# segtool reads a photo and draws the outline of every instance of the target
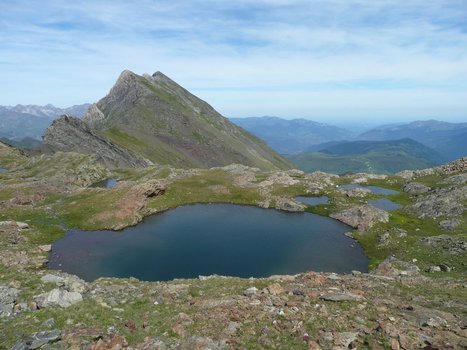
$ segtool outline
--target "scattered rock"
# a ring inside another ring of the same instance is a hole
[[[412,206],[408,207],[410,211],[414,212],[417,217],[422,218],[437,218],[443,216],[450,218],[459,216],[463,214],[465,210],[464,204],[467,199],[467,186],[462,187],[458,187],[438,188],[422,198],[418,198],[416,203]]]
[[[428,245],[432,245],[437,247],[445,252],[450,255],[456,255],[465,253],[467,250],[467,242],[466,238],[462,237],[463,236],[455,237],[447,235],[440,235],[438,236],[426,237],[421,239],[421,243]]]
[[[85,293],[88,289],[86,282],[78,277],[73,275],[65,274],[67,273],[62,273],[60,276],[51,274],[44,275],[41,280],[45,282],[52,283],[59,287],[63,287],[70,292]]]
[[[283,294],[285,291],[282,286],[277,283],[275,283],[270,285],[269,285],[266,289],[269,294],[276,295]]]
[[[367,188],[359,187],[360,188],[343,189],[339,189],[339,193],[340,192],[348,197],[352,198],[357,197],[361,198],[369,195],[373,192],[371,190]]]
[[[61,338],[61,334],[60,330],[53,330],[49,331],[46,331],[35,333],[30,338],[27,343],[30,343],[29,348],[29,349],[34,350],[32,349],[37,349],[47,344],[57,341]]]
[[[34,298],[39,308],[53,308],[57,307],[66,308],[78,302],[82,301],[82,295],[77,292],[70,292],[56,288],[49,292],[45,293],[39,295]]]

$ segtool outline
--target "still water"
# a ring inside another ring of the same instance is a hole
[[[246,277],[261,277],[277,274],[292,274],[307,271],[349,272],[353,270],[367,271],[368,260],[357,243],[344,235],[351,227],[330,218],[308,213],[290,213],[254,207],[223,204],[198,204],[181,207],[151,216],[138,225],[119,232],[70,230],[65,237],[53,244],[49,267],[75,274],[86,280],[93,280],[102,276],[123,277],[132,276],[142,280],[170,280],[176,278],[189,278],[213,274]]]

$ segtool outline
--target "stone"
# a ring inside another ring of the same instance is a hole
[[[454,187],[438,188],[434,190],[427,195],[417,199],[416,203],[407,208],[419,218],[431,218],[446,217],[448,220],[452,218],[461,216],[465,212],[465,208],[464,204],[467,199],[467,186],[461,187]]]
[[[441,272],[441,268],[439,266],[435,265],[434,266],[430,266],[427,271],[428,272],[432,273],[437,272]]]
[[[389,257],[379,264],[376,269],[371,272],[372,274],[389,277],[408,276],[415,276],[419,274],[419,270],[418,266],[414,265],[414,264],[402,261],[394,257]]]
[[[364,299],[362,296],[356,295],[349,293],[328,293],[330,294],[325,294],[321,296],[320,295],[320,299],[327,301],[333,301],[337,302],[344,301],[360,301]]]
[[[0,285],[0,317],[8,317],[12,315],[14,311],[14,307],[18,297],[19,291],[18,289],[9,287],[4,285]]]
[[[46,293],[41,294],[35,297],[35,301],[36,301],[39,308],[53,308],[57,307],[66,308],[78,302],[82,301],[82,295],[77,292],[68,292],[68,291],[56,288]]]
[[[456,228],[460,225],[460,220],[456,219],[451,219],[453,220],[442,220],[439,224],[440,228],[444,229],[445,230],[452,230]]]
[[[41,280],[45,282],[52,283],[59,287],[65,287],[63,288],[70,292],[84,293],[89,289],[85,281],[76,276],[63,273],[62,275],[58,275],[48,274],[41,277]]]
[[[244,291],[244,295],[247,296],[251,296],[257,294],[258,290],[256,287],[251,287],[249,288]]]
[[[45,345],[56,341],[60,339],[61,338],[61,334],[60,330],[52,330],[50,331],[46,331],[35,333],[33,334],[28,342],[29,343],[30,341],[29,349],[34,350],[32,349],[37,349]]]
[[[375,208],[369,205],[358,205],[346,210],[339,212],[333,213],[329,216],[351,226],[358,229],[360,231],[366,231],[372,227],[376,224],[381,222],[386,223],[389,221],[389,214],[385,211],[381,209]]]
[[[47,328],[51,328],[54,327],[56,323],[55,322],[54,318],[50,318],[48,319],[41,324],[41,327]]]
[[[41,252],[50,252],[52,248],[53,247],[49,244],[45,244],[47,245],[39,245],[38,248]]]
[[[403,191],[411,195],[417,195],[427,193],[431,190],[431,188],[420,183],[415,182],[411,182],[406,184],[403,186]]]
[[[276,295],[283,294],[285,291],[281,285],[277,283],[276,283],[269,285],[266,289],[268,293],[272,295]]]
[[[276,201],[275,208],[279,210],[287,211],[292,212],[303,212],[305,209],[306,207],[307,206],[294,200],[290,198],[284,197],[276,197]]]
[[[353,198],[360,198],[365,197],[371,194],[372,192],[370,189],[366,188],[353,188],[351,189],[339,189],[340,192],[348,197]]]

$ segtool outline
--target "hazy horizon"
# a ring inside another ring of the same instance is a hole
[[[433,119],[455,122],[467,121],[467,3],[455,0],[427,2],[419,0],[401,1],[338,0],[330,1],[289,0],[191,1],[137,1],[130,4],[124,1],[98,1],[78,0],[71,3],[48,0],[38,3],[25,0],[4,0],[0,5],[0,27],[2,34],[0,45],[0,105],[33,104],[66,107],[78,104],[95,102],[106,95],[124,68],[139,74],[161,71],[228,117],[277,116],[285,119],[302,118],[329,123],[367,122],[375,125]]]

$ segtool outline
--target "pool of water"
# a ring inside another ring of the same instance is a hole
[[[377,186],[363,186],[356,184],[346,184],[348,185],[343,185],[339,186],[339,188],[348,189],[363,188],[367,188],[371,190],[374,194],[388,195],[397,194],[401,192],[397,191]]]
[[[370,200],[368,203],[377,208],[382,209],[388,211],[394,210],[402,208],[402,205],[396,203],[386,198],[379,198],[381,199]]]
[[[329,202],[329,198],[326,196],[313,197],[309,197],[299,196],[300,197],[295,197],[295,200],[302,203],[312,206],[322,204],[328,204]]]
[[[111,188],[115,186],[118,182],[118,179],[113,178],[110,178],[103,180],[93,184],[89,187],[98,188]]]
[[[4,173],[8,171],[8,169],[0,167],[0,173]]]
[[[65,237],[53,244],[49,267],[75,274],[89,281],[103,276],[122,277],[132,276],[142,280],[170,280],[176,278],[189,278],[214,274],[244,277],[261,277],[277,274],[292,274],[307,271],[349,272],[353,270],[367,271],[368,260],[357,243],[344,235],[351,227],[330,218],[307,213],[291,213],[254,207],[223,204],[198,204],[178,208],[151,216],[138,225],[119,232],[109,231],[90,231],[70,230]]]

